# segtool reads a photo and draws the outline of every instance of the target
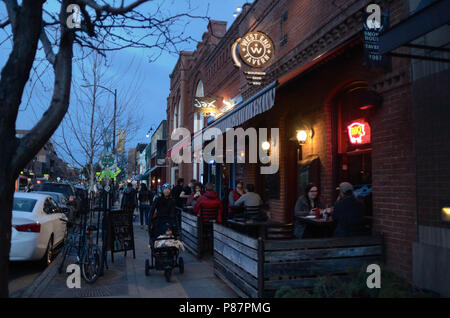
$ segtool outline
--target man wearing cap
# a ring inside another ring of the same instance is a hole
[[[339,185],[338,189],[340,193],[339,198],[335,205],[333,215],[333,221],[337,224],[334,234],[335,237],[342,237],[357,236],[366,234],[364,226],[364,205],[358,200],[357,200],[353,193],[353,185],[347,182],[343,182]]]

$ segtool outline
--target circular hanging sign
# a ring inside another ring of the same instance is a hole
[[[260,68],[264,67],[269,63],[272,58],[274,54],[274,46],[272,40],[266,35],[260,32],[250,32],[240,39],[239,46],[239,53],[242,59],[245,63],[251,67],[256,68]]]

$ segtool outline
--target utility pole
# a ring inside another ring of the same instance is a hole
[[[117,99],[117,89],[115,89],[114,92],[114,109],[113,126],[113,154],[115,158],[116,156],[116,119]]]

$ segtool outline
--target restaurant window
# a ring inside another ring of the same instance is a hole
[[[365,215],[372,215],[372,155],[371,157],[372,143],[371,136],[372,124],[371,117],[374,106],[366,103],[368,91],[367,86],[361,81],[350,86],[341,93],[335,100],[335,122],[337,150],[336,157],[336,167],[335,182],[336,186],[341,182],[347,181],[354,185],[354,194],[365,203]]]

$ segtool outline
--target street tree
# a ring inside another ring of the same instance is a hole
[[[70,160],[71,164],[80,168],[86,167],[86,175],[88,179],[89,188],[93,189],[96,178],[96,171],[94,166],[100,159],[101,155],[112,150],[113,134],[115,120],[116,130],[120,129],[126,131],[127,136],[134,136],[143,120],[138,111],[138,104],[137,99],[142,81],[137,70],[134,75],[135,80],[122,90],[117,98],[117,108],[115,112],[111,95],[114,84],[119,82],[120,78],[108,75],[108,70],[112,63],[96,51],[87,58],[77,62],[80,75],[80,79],[74,77],[72,93],[72,104],[77,105],[69,109],[59,128],[52,137],[52,141],[56,148]],[[133,61],[126,65],[127,69],[133,69]]]
[[[0,205],[2,209],[0,216],[0,297],[8,297],[8,268],[11,239],[11,218],[14,190],[14,183],[22,168],[35,156],[56,130],[67,112],[70,100],[72,79],[72,66],[74,55],[82,59],[94,51],[104,55],[109,52],[127,48],[137,48],[150,49],[152,59],[156,59],[163,49],[176,53],[178,45],[192,39],[184,33],[185,29],[180,28],[181,21],[195,18],[208,19],[204,17],[193,16],[189,13],[169,14],[152,1],[145,0],[121,1],[111,1],[79,0],[64,0],[47,3],[43,0],[3,0],[2,10],[6,7],[6,14],[0,11],[0,28],[7,32],[12,44],[9,56],[1,71],[0,86],[0,135],[2,139],[0,146]],[[19,140],[16,136],[16,122],[25,87],[30,78],[30,73],[39,54],[45,55],[53,74],[52,97],[47,109],[39,120],[25,136]]]

